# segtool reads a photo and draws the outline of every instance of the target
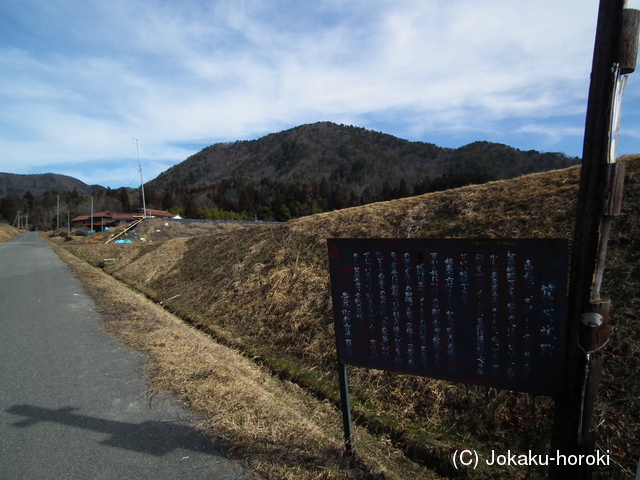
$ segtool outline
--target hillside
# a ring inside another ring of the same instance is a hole
[[[54,191],[63,192],[70,192],[75,189],[80,194],[90,194],[97,191],[104,191],[104,187],[97,185],[90,186],[79,180],[69,176],[49,173],[45,174],[29,174],[29,175],[5,173],[0,172],[0,198],[10,196],[21,198],[28,192],[35,196]]]
[[[326,238],[335,237],[436,237],[571,238],[579,178],[579,167],[561,170],[349,209],[297,219],[279,226],[250,229],[148,245],[76,247],[73,252],[158,301],[164,300],[167,307],[224,342],[240,349],[284,378],[292,379],[318,396],[333,402],[337,400],[332,310],[330,306]],[[385,434],[410,457],[426,463],[443,475],[452,475],[450,456],[455,447],[473,448],[488,458],[490,450],[546,453],[549,444],[552,402],[546,398],[353,367],[349,373],[356,421],[376,434]],[[640,377],[640,335],[638,329],[640,275],[638,270],[640,246],[640,162],[628,163],[622,216],[615,220],[603,293],[613,299],[612,334],[605,350],[605,368],[596,420],[599,426],[597,449],[611,452],[611,465],[596,468],[596,478],[628,478],[635,467],[640,446],[640,385],[627,380]],[[478,472],[478,478],[541,478],[545,469],[516,470],[507,468]],[[116,259],[105,266],[103,258]]]
[[[20,235],[21,231],[8,224],[0,223],[0,242],[8,241]]]
[[[147,184],[151,187],[160,190],[175,190],[179,188],[194,188],[232,178],[242,179],[257,185],[263,180],[294,182],[311,182],[322,178],[379,190],[386,181],[395,186],[403,179],[408,182],[411,192],[414,185],[428,178],[433,179],[448,174],[467,174],[495,179],[512,178],[523,174],[566,167],[577,163],[577,159],[557,153],[524,152],[504,145],[485,142],[476,142],[457,149],[442,148],[430,143],[408,141],[386,134],[351,126],[338,125],[330,122],[319,122],[268,135],[257,140],[218,144],[206,148],[166,171]]]

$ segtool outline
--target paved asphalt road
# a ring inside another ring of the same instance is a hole
[[[144,360],[139,353],[126,350],[109,336],[99,331],[97,325],[99,314],[93,311],[93,302],[83,293],[81,285],[54,252],[33,231],[10,242],[0,243],[0,480],[40,479],[83,480],[112,479],[210,479],[221,480],[242,478],[242,470],[238,465],[224,458],[199,434],[188,425],[188,413],[172,400],[156,400],[149,402],[142,370]]]

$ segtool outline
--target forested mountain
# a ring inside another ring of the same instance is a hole
[[[562,168],[577,164],[579,160],[560,153],[542,153],[535,151],[523,151],[500,144],[485,142],[475,142],[457,149],[443,148],[429,143],[408,141],[386,134],[351,126],[319,122],[268,135],[257,140],[217,144],[206,148],[166,171],[146,185],[151,196],[162,201],[161,208],[167,209],[176,204],[182,204],[184,215],[208,218],[219,216],[223,210],[252,218],[286,220],[293,217],[391,199],[493,180],[513,178],[524,174]]]
[[[29,192],[35,196],[54,191],[63,192],[70,192],[75,189],[79,194],[90,194],[95,192],[104,190],[104,187],[97,185],[90,186],[79,180],[69,176],[49,173],[45,174],[20,174],[0,173],[0,198],[8,196],[22,197]]]
[[[69,176],[49,173],[45,174],[22,174],[0,173],[0,222],[16,223],[18,225],[36,226],[44,229],[61,224],[66,226],[67,214],[72,213],[89,211],[84,207],[89,205],[89,198],[94,195],[98,198],[105,195],[107,189],[98,185],[88,185],[77,179]],[[19,210],[23,219],[16,222]]]
[[[443,148],[429,143],[408,141],[386,134],[351,126],[320,122],[268,135],[257,140],[218,144],[206,148],[166,171],[145,185],[146,207],[171,211],[188,218],[286,221],[291,218],[495,180],[512,178],[523,174],[562,168],[576,164],[580,160],[557,153],[526,152],[500,144],[485,142],[475,142],[457,149]],[[56,174],[18,175],[2,173],[0,177],[0,221],[13,222],[18,211],[29,214],[29,223],[44,228],[63,223],[66,217],[89,213],[92,198],[95,211],[130,212],[142,208],[140,189],[105,189],[99,186],[89,186],[73,178]]]
[[[197,187],[231,178],[257,183],[264,179],[307,182],[324,177],[330,180],[375,188],[380,187],[387,181],[395,185],[403,178],[409,182],[422,181],[428,176],[432,179],[447,174],[472,174],[504,179],[538,171],[545,171],[575,165],[579,160],[559,153],[542,153],[535,151],[523,151],[500,144],[485,142],[476,142],[457,149],[442,148],[430,143],[408,141],[386,134],[357,127],[340,125],[328,122],[319,122],[268,135],[257,140],[217,144],[206,148],[166,171],[148,184],[154,188],[171,190],[180,186]]]

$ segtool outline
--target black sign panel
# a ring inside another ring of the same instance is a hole
[[[567,241],[562,239],[495,240],[428,239],[329,239],[328,243],[338,355],[341,363],[551,396],[558,393],[563,367],[566,315],[566,301],[568,252]]]

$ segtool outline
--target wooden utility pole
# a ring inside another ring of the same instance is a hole
[[[625,11],[625,0],[600,0],[585,129],[582,165],[570,274],[569,311],[566,351],[567,357],[564,392],[556,399],[556,434],[551,453],[566,456],[593,455],[595,450],[595,428],[592,424],[592,417],[603,360],[600,354],[608,338],[608,318],[611,302],[600,297],[600,282],[603,274],[607,240],[612,217],[620,213],[625,164],[615,164],[615,137],[617,133],[617,118],[621,96],[621,75],[631,73],[635,68],[638,38],[636,10]],[[578,466],[557,459],[551,465],[550,479],[591,479],[592,468],[583,461]]]

